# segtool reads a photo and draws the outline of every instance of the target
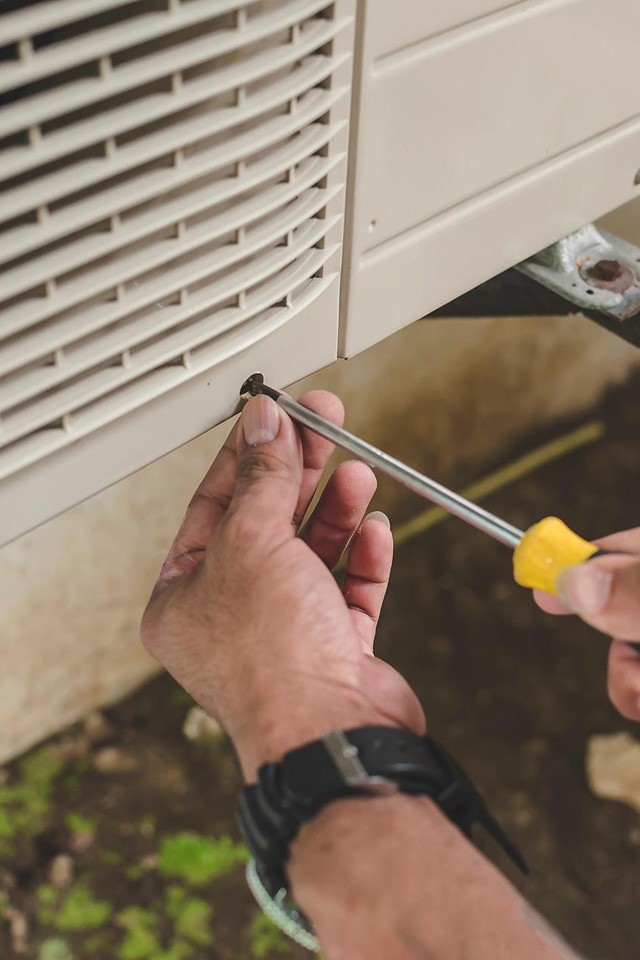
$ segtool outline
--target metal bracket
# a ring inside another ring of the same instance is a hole
[[[621,239],[598,229],[590,224],[560,240],[516,267],[521,273],[570,302],[615,333],[640,347],[640,249]]]

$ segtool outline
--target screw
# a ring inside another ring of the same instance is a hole
[[[602,282],[611,282],[621,277],[623,270],[622,264],[616,260],[600,260],[586,271],[587,275],[594,280],[598,280]]]
[[[240,389],[240,396],[242,400],[246,400],[261,393],[260,385],[264,383],[264,377],[262,373],[257,372],[253,374],[245,381]]]

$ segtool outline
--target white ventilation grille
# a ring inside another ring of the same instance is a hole
[[[241,330],[254,341],[284,323],[324,289],[323,266],[334,251],[323,240],[336,221],[325,210],[339,186],[327,186],[326,177],[339,159],[331,145],[340,126],[331,111],[347,91],[331,81],[343,61],[332,43],[345,25],[325,0],[28,0],[5,0],[0,21],[0,306],[0,480],[101,427],[238,351]]]

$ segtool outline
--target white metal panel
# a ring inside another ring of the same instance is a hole
[[[439,0],[393,0],[392,8],[387,0],[368,0],[366,6],[367,28],[371,43],[371,54],[377,59],[406,47],[422,42],[426,38],[488,15],[511,6],[521,5],[521,0],[456,0],[450,3]],[[531,6],[531,0],[527,0],[527,6]]]
[[[397,59],[387,59],[372,74],[370,95],[373,106],[363,147],[369,157],[365,184],[375,202],[376,227],[368,237],[368,249],[411,226],[622,123],[640,112],[640,90],[633,79],[640,38],[640,4],[635,0],[611,0],[609,13],[603,18],[601,0],[559,1],[511,11],[501,18],[418,47]],[[595,48],[616,51],[607,63],[605,83],[600,70],[590,69],[584,52]]]
[[[392,11],[380,0],[369,0],[364,24],[357,156],[353,168],[349,290],[344,299],[341,352],[349,356],[373,343],[638,193],[633,179],[640,162],[640,89],[635,81],[635,55],[640,34],[640,6],[633,0],[611,0],[605,17],[599,0],[544,0],[516,5],[420,43],[418,29],[430,34],[425,7],[414,9],[415,43],[378,57],[379,39],[369,32],[373,22],[378,36]],[[601,70],[591,68],[587,51],[616,50],[607,62],[606,83]]]
[[[336,358],[338,277],[343,214],[352,45],[352,0],[206,0],[178,0],[166,6],[153,0],[73,6],[59,0],[7,15],[10,34],[32,23],[42,32],[0,50],[0,331],[0,543],[228,417],[236,405],[238,386],[261,357],[272,358],[274,382],[293,381]],[[168,422],[163,397],[180,394],[179,412]],[[78,469],[88,455],[99,457],[101,470]],[[19,494],[28,488],[40,491],[37,507]],[[150,437],[139,438],[141,423],[154,424]],[[206,410],[196,407],[206,393]]]

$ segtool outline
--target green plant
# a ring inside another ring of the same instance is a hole
[[[94,835],[97,825],[97,818],[89,818],[79,813],[71,811],[65,817],[65,824],[72,834],[77,835]]]
[[[55,783],[63,768],[63,764],[50,748],[46,747],[33,752],[19,764],[17,782],[0,788],[0,857],[5,858],[11,855],[15,838],[21,836],[31,838],[37,835],[44,827],[49,810],[51,797]]]
[[[188,942],[176,937],[166,949],[161,946],[158,933],[158,919],[152,911],[137,907],[130,907],[118,914],[118,922],[126,929],[125,937],[117,951],[118,960],[189,960],[193,955],[193,948]]]
[[[166,908],[167,916],[173,920],[176,934],[186,938],[201,946],[210,945],[214,940],[211,928],[211,921],[213,913],[212,906],[203,899],[190,896],[186,890],[177,886],[170,886],[166,892]]]
[[[251,939],[251,952],[253,957],[259,960],[277,955],[283,956],[291,953],[291,943],[269,918],[264,912],[260,911],[255,914],[250,927]]]
[[[141,834],[146,837],[153,836],[156,830],[157,821],[155,817],[151,815],[145,815],[140,820],[138,824],[138,828]]]
[[[204,837],[193,833],[181,833],[164,839],[160,847],[158,858],[158,868],[164,876],[180,879],[193,886],[201,886],[220,876],[229,872],[237,865],[247,861],[248,855],[245,847],[235,843],[228,835],[217,838]]]
[[[39,906],[39,918],[42,922],[53,926],[57,929],[63,931],[81,931],[95,929],[104,925],[110,918],[112,911],[112,905],[107,901],[102,901],[94,898],[85,880],[79,880],[62,899],[60,906],[55,906],[59,896],[53,888],[46,885],[39,888],[38,894]]]
[[[38,960],[74,960],[70,951],[69,946],[65,940],[58,938],[48,938],[41,943],[38,953]]]
[[[146,960],[146,958],[155,957],[160,951],[160,946],[157,936],[157,919],[151,911],[138,907],[128,907],[117,916],[120,924],[126,931],[125,937],[117,952],[118,960]]]

